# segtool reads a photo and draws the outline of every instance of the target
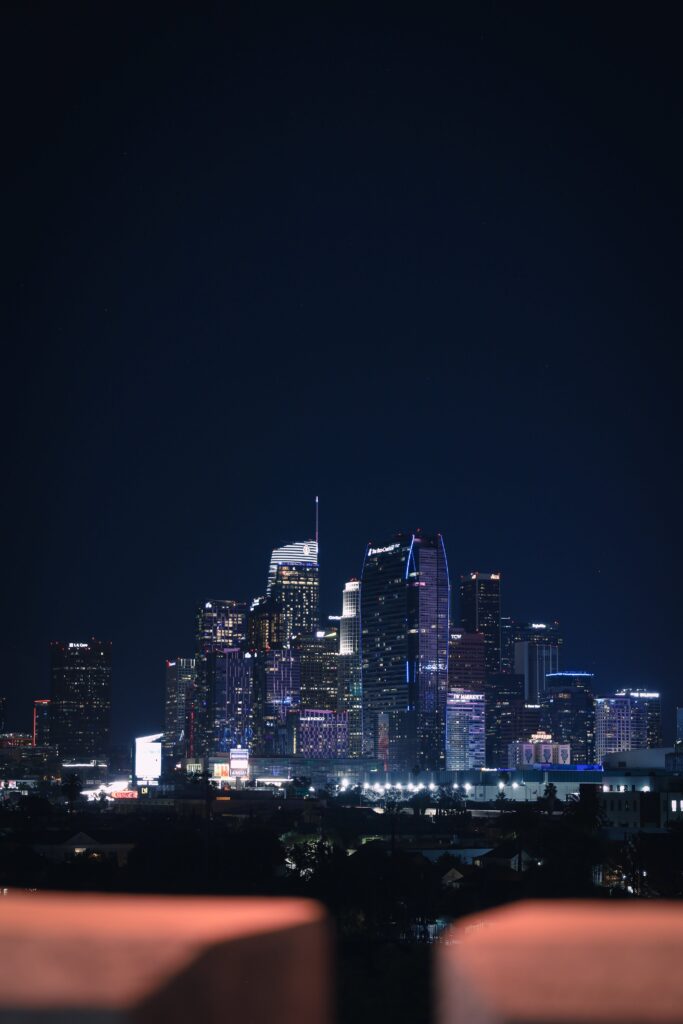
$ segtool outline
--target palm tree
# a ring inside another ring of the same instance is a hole
[[[552,782],[548,782],[544,789],[544,797],[547,807],[547,813],[552,815],[557,797],[557,786]]]

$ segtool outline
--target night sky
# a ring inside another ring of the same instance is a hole
[[[98,637],[114,640],[114,731],[119,742],[161,726],[164,658],[193,652],[194,606],[209,597],[251,598],[264,590],[270,548],[312,535],[315,494],[320,494],[322,612],[340,613],[342,582],[359,573],[365,544],[414,527],[443,532],[453,578],[472,568],[503,571],[503,614],[535,621],[558,617],[565,634],[563,667],[593,670],[599,693],[619,684],[662,688],[668,740],[675,702],[683,702],[680,650],[681,491],[679,386],[683,89],[676,5],[565,4],[373,5],[240,5],[46,4],[5,5],[2,23],[3,390],[3,590],[1,691],[10,697],[11,726],[28,730],[31,699],[49,692],[47,642]]]

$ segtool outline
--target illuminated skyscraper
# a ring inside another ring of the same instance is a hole
[[[252,749],[255,755],[264,756],[289,753],[288,718],[291,712],[298,712],[300,705],[300,664],[298,652],[289,646],[254,653],[252,663],[252,724],[253,730]]]
[[[194,757],[210,754],[214,735],[212,716],[215,660],[208,659],[211,653],[221,649],[242,647],[246,642],[247,616],[247,606],[245,602],[227,599],[211,599],[198,608],[196,618],[197,649],[196,654],[196,678],[188,696],[187,719],[187,753]]]
[[[195,658],[177,658],[166,661],[165,696],[165,712],[164,735],[162,745],[164,768],[170,768],[176,759],[184,756],[187,723],[188,703],[188,696],[191,692],[195,682],[196,672]]]
[[[334,626],[324,630],[317,630],[312,636],[299,636],[292,640],[291,649],[298,655],[300,667],[300,704],[302,709],[312,709],[336,711],[339,703],[339,640],[338,631]]]
[[[348,717],[346,712],[317,709],[303,709],[291,716],[291,724],[293,733],[291,749],[292,753],[303,757],[324,759],[348,756]]]
[[[271,636],[271,617],[269,601],[266,596],[260,596],[252,599],[247,620],[247,636],[246,647],[253,652],[264,651],[269,648]]]
[[[47,699],[36,699],[33,703],[33,722],[32,745],[40,747],[46,746],[50,744],[50,716],[51,700]]]
[[[73,760],[79,761],[104,760],[108,757],[110,737],[112,642],[93,639],[88,642],[52,642],[50,646],[51,662],[51,743],[57,746],[62,761]]]
[[[639,688],[625,688],[617,690],[615,696],[628,696],[637,701],[644,707],[647,726],[646,747],[653,748],[662,746],[662,730],[661,697],[660,693]]]
[[[559,622],[545,623],[514,624],[513,630],[514,652],[514,668],[516,673],[525,676],[525,698],[528,703],[540,704],[546,685],[545,681],[547,674],[559,672],[559,654],[562,640],[559,634]]]
[[[461,577],[460,598],[460,621],[465,630],[470,633],[480,633],[484,635],[486,672],[492,674],[501,672],[501,609],[500,590],[501,574],[473,571]]]
[[[366,551],[361,584],[361,633],[363,721],[367,749],[391,770],[410,770],[417,765],[432,768],[443,767],[445,762],[445,710],[448,676],[449,581],[445,549],[441,535],[425,536],[417,534],[400,534],[391,544],[377,547],[369,545]]]
[[[246,640],[247,617],[248,611],[246,602],[226,599],[214,599],[206,602],[197,609],[197,639],[198,651],[212,649],[216,647],[228,647],[232,648],[241,646]]]
[[[546,674],[546,688],[541,700],[541,730],[551,735],[553,742],[570,745],[572,763],[583,764],[593,763],[595,756],[595,722],[594,699],[592,690],[593,674],[586,672],[561,672]]]
[[[644,703],[635,698],[626,695],[595,698],[595,745],[597,762],[602,762],[606,754],[646,748],[648,732],[647,709]]]
[[[339,709],[347,712],[348,720],[348,749],[350,757],[360,757],[363,751],[361,664],[360,655],[360,614],[361,610],[360,591],[360,581],[354,579],[346,583],[344,587],[342,613],[340,623],[339,674]]]
[[[446,706],[446,769],[453,770],[480,768],[485,767],[486,727],[486,701],[483,693],[456,691],[448,694]]]
[[[317,631],[319,620],[319,587],[318,546],[314,540],[290,544],[274,550],[271,557],[268,574],[267,595],[270,614],[270,636],[269,641],[271,646],[284,646],[295,636],[311,636]]]
[[[228,752],[233,748],[240,747],[249,748],[252,733],[251,724],[252,655],[239,648],[218,647],[207,653],[207,674],[211,683],[209,692],[210,712],[210,750],[211,754]]]
[[[486,682],[486,652],[484,635],[480,633],[469,633],[461,629],[451,628],[449,644],[449,692],[462,689],[474,692],[482,692]]]

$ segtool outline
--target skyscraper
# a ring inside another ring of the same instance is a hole
[[[629,696],[613,696],[595,698],[595,737],[596,761],[602,762],[606,754],[647,747],[648,724],[647,719],[647,708],[641,701]]]
[[[541,700],[541,729],[551,735],[554,743],[570,745],[572,763],[585,764],[593,763],[595,756],[595,721],[594,698],[592,690],[593,674],[588,672],[560,672],[546,674],[546,688]]]
[[[539,704],[545,689],[546,674],[559,672],[559,653],[561,642],[558,622],[548,624],[543,623],[515,624],[513,628],[514,652],[514,665],[515,673],[524,675],[525,681],[525,698],[528,703]]]
[[[112,642],[93,639],[88,642],[52,642],[50,646],[51,664],[51,742],[58,747],[60,757],[64,761],[72,760],[85,761],[106,759],[109,751],[110,731],[112,653]]]
[[[449,580],[445,549],[441,535],[427,536],[416,534],[399,534],[393,543],[377,547],[369,545],[366,551],[361,582],[361,632],[363,719],[367,748],[391,770],[410,770],[417,765],[432,768],[444,767],[445,759],[445,708],[448,679]]]
[[[299,656],[300,672],[300,704],[302,709],[311,709],[336,711],[339,703],[339,681],[338,677],[339,639],[337,627],[330,627],[325,630],[318,630],[311,636],[299,636],[292,640],[292,649]]]
[[[493,674],[501,672],[501,611],[500,590],[501,574],[473,571],[461,577],[460,598],[460,621],[466,632],[483,634],[485,645],[485,661],[487,673]]]
[[[648,748],[662,747],[662,729],[661,696],[659,692],[636,688],[625,688],[617,690],[615,696],[628,696],[638,701],[644,706],[647,724],[647,737],[646,744]]]
[[[314,540],[290,544],[274,550],[270,559],[267,587],[267,595],[270,617],[270,645],[280,647],[289,643],[294,636],[311,636],[317,631],[319,620],[319,588],[318,545]]]
[[[344,584],[342,614],[340,621],[339,676],[339,709],[347,712],[348,720],[348,748],[350,757],[360,757],[363,752],[361,665],[360,654],[360,581],[354,579]]]
[[[185,738],[187,723],[188,697],[195,682],[196,665],[195,658],[176,658],[166,661],[165,694],[165,712],[164,735],[162,746],[164,768],[169,768],[175,759],[185,755]]]
[[[208,677],[211,681],[210,692],[210,753],[226,753],[237,747],[249,748],[252,733],[251,722],[252,655],[238,647],[221,647],[213,648],[206,656]]]
[[[215,680],[213,672],[217,663],[208,656],[219,649],[242,647],[246,641],[247,617],[247,606],[245,602],[228,599],[212,599],[199,606],[196,616],[196,638],[195,681],[188,694],[187,703],[187,753],[194,757],[203,756],[210,753],[214,735],[212,716]]]
[[[484,693],[463,692],[454,691],[448,694],[446,708],[446,769],[451,770],[481,768],[485,766],[486,703]]]
[[[35,699],[33,703],[33,721],[32,744],[35,747],[42,747],[50,744],[50,716],[51,700],[47,699]]]
[[[469,633],[461,629],[451,628],[449,643],[449,666],[448,670],[449,684],[449,692],[462,689],[477,692],[482,692],[486,682],[486,656],[485,639],[483,633]]]
[[[252,704],[253,752],[260,756],[289,753],[288,716],[300,709],[300,663],[298,653],[290,646],[254,653],[252,663]]]

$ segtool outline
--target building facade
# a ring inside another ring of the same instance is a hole
[[[596,761],[601,763],[607,754],[631,750],[646,748],[648,731],[647,710],[643,703],[630,696],[613,696],[595,698],[595,739]]]
[[[51,672],[51,711],[50,725],[51,743],[57,746],[62,761],[77,761],[106,760],[109,754],[110,738],[112,653],[112,642],[93,639],[87,642],[52,642],[50,646]]]
[[[546,674],[546,688],[541,701],[541,729],[550,734],[554,742],[571,746],[572,762],[578,764],[592,764],[595,759],[595,714],[593,688],[593,674],[588,672],[560,672]]]
[[[462,691],[448,693],[446,709],[446,769],[452,770],[484,768],[486,759],[486,703],[484,694]]]
[[[268,574],[267,595],[270,623],[269,645],[280,647],[290,643],[294,636],[311,636],[317,631],[319,622],[319,582],[318,545],[314,540],[308,540],[287,545],[272,552]]]
[[[477,692],[482,692],[486,684],[486,652],[484,635],[480,633],[469,633],[463,630],[451,628],[449,640],[449,666],[448,670],[449,692],[462,689]]]
[[[184,658],[166,659],[164,735],[162,745],[164,768],[170,767],[175,760],[185,756],[185,747],[188,705],[188,698],[195,683],[196,663],[195,658]]]
[[[558,624],[532,623],[528,624],[516,624],[513,629],[514,657],[514,672],[523,675],[525,680],[525,699],[528,703],[539,704],[545,689],[545,681],[547,674],[559,672],[559,655],[561,643]]]
[[[461,577],[460,594],[460,620],[463,627],[468,633],[480,633],[484,636],[486,672],[492,674],[501,672],[501,574],[473,571]]]
[[[361,603],[360,581],[354,579],[345,583],[342,600],[342,614],[339,627],[340,635],[338,666],[339,698],[339,710],[347,712],[348,728],[348,751],[350,757],[361,757],[363,752],[362,695],[360,641]]]
[[[449,582],[445,547],[441,535],[401,534],[392,543],[381,546],[369,545],[366,552],[361,583],[361,635],[363,718],[366,750],[381,760],[389,770],[410,770],[417,765],[434,768],[445,765],[445,709],[448,684]]]

